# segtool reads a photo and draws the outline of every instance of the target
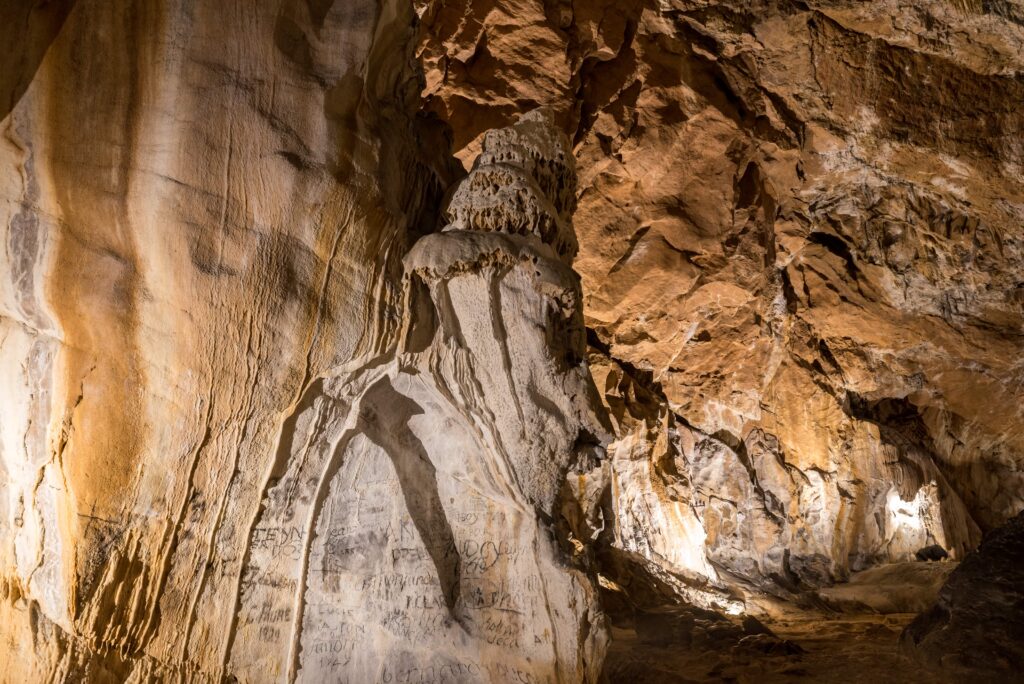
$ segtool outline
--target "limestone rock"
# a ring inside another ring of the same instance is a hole
[[[902,644],[925,667],[953,678],[968,678],[978,681],[1007,681],[1018,676],[1024,666],[1024,512],[985,537],[976,553],[969,555],[950,575],[933,606],[921,613],[904,631]]]
[[[902,562],[876,567],[853,574],[849,582],[820,590],[816,593],[827,605],[847,613],[853,613],[873,611],[880,614],[919,613],[928,609],[946,580],[958,564],[946,562]]]
[[[872,566],[913,560],[918,549],[935,544],[959,559],[989,530],[1024,508],[1021,357],[1024,344],[1021,110],[1006,104],[1024,95],[1024,10],[1018,2],[703,2],[488,0],[484,3],[420,0],[420,58],[426,73],[425,106],[452,126],[457,157],[471,159],[487,127],[507,121],[522,103],[550,105],[573,139],[580,175],[576,222],[585,311],[596,377],[616,424],[617,441],[610,446],[617,547],[645,557],[678,577],[735,585],[733,577],[781,593],[833,583]]]

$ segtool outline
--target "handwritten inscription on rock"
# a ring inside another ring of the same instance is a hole
[[[453,224],[445,231],[422,239],[405,259],[406,310],[399,349],[358,371],[309,385],[294,423],[283,427],[282,446],[270,486],[250,529],[237,612],[237,635],[230,654],[232,669],[258,681],[367,683],[500,682],[535,684],[596,680],[603,644],[592,580],[562,561],[549,521],[557,517],[559,492],[581,433],[600,434],[585,397],[596,396],[578,348],[583,342],[578,281],[567,264],[576,248],[569,221],[574,196],[572,156],[567,144],[541,115],[488,137],[472,179],[452,200]],[[517,197],[524,204],[508,211],[494,209]]]

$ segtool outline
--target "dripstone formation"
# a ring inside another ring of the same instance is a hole
[[[553,522],[560,515],[568,477],[600,456],[599,402],[586,365],[578,278],[569,267],[575,175],[568,143],[539,110],[512,127],[488,134],[473,171],[457,187],[446,212],[453,220],[442,232],[421,238],[406,257],[399,348],[343,375],[315,381],[302,397],[291,441],[257,519],[248,554],[229,670],[247,681],[263,680],[273,671],[278,681],[458,681],[597,682],[606,639],[593,576],[574,566]]]

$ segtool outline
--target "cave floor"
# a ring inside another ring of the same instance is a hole
[[[671,643],[651,643],[640,638],[635,630],[613,628],[611,644],[605,668],[606,681],[610,683],[663,684],[679,684],[689,682],[725,682],[752,683],[804,681],[811,682],[920,682],[941,681],[920,670],[915,664],[900,653],[898,641],[901,631],[914,617],[914,613],[828,616],[821,613],[794,613],[781,618],[763,621],[779,638],[800,648],[779,648],[777,644],[717,644],[712,641],[702,646],[681,647]]]
[[[900,651],[900,634],[916,615],[933,603],[941,586],[957,564],[953,562],[900,562],[854,573],[848,581],[806,593],[799,604],[759,595],[748,596],[749,616],[728,617],[690,606],[659,604],[621,612],[613,618],[612,639],[602,676],[608,684],[679,684],[689,682],[769,683],[774,682],[906,682],[923,683],[948,681],[926,671]]]

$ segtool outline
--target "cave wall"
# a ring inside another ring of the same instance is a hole
[[[581,176],[576,222],[593,368],[617,424],[618,441],[608,450],[619,486],[615,504],[618,548],[700,581],[725,573],[773,590],[828,583],[871,565],[912,558],[919,547],[937,542],[958,558],[1022,507],[1021,326],[1022,113],[1009,102],[1022,98],[1023,15],[1020,3],[942,2],[547,2],[490,0],[486,2],[421,2],[420,58],[426,71],[426,107],[451,124],[458,157],[471,157],[481,132],[535,103],[552,104],[575,141]]]
[[[217,674],[229,660],[247,579],[243,571],[255,539],[271,538],[284,547],[304,541],[302,523],[260,528],[260,508],[273,484],[310,381],[395,346],[403,255],[439,193],[432,160],[418,156],[433,132],[415,116],[420,86],[412,48],[412,9],[402,3],[82,2],[69,4],[59,30],[31,29],[53,25],[45,3],[25,13],[39,61],[9,59],[20,69],[2,129],[3,198],[2,373],[3,559],[9,630],[23,622],[26,632],[8,640],[21,651],[7,658],[11,680],[37,681],[51,668],[72,682],[160,669]],[[53,635],[33,640],[32,631],[45,629]],[[36,46],[36,33],[51,42]]]
[[[662,579],[686,600],[735,613],[752,586],[784,597],[941,544],[957,559],[1024,506],[1022,171],[1024,8],[1019,2],[404,0],[213,2],[194,0],[2,2],[0,20],[11,29],[0,64],[0,178],[5,246],[0,269],[0,547],[3,642],[11,680],[120,681],[153,677],[279,681],[343,672],[359,680],[427,665],[466,677],[482,674],[594,679],[604,645],[591,547],[605,546]],[[488,175],[465,176],[484,149],[485,132],[511,125],[537,106],[548,106],[575,159],[573,181],[524,180],[544,197],[487,197]],[[531,602],[525,621],[488,619],[503,592],[559,602],[557,617]],[[461,579],[486,545],[496,563],[478,576],[476,606]],[[363,621],[337,621],[338,598]],[[491,220],[488,243],[464,234]],[[541,621],[550,641],[522,642]],[[407,563],[389,580],[382,557]],[[461,264],[449,274],[431,259]],[[535,255],[551,268],[523,267]],[[417,626],[425,609],[436,628]]]

